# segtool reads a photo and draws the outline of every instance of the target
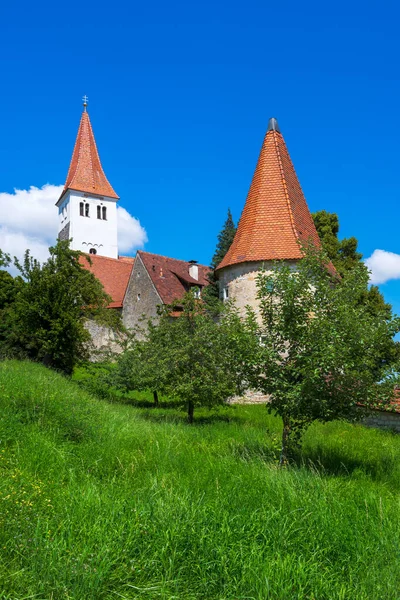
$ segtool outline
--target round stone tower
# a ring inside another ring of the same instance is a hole
[[[242,310],[248,305],[257,308],[257,295],[256,280],[257,272],[263,268],[268,270],[275,260],[284,260],[293,265],[302,257],[301,245],[310,241],[319,248],[320,241],[312,218],[282,135],[275,118],[270,119],[254,175],[234,240],[225,257],[217,267],[216,272],[219,281],[221,297],[225,300],[230,299],[234,300],[237,307]]]

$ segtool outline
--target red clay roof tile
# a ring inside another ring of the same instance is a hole
[[[270,120],[274,122],[272,128],[267,131],[250,188],[233,243],[217,269],[242,262],[281,259],[298,259],[303,257],[299,243],[311,241],[320,248],[320,241],[283,137],[279,131],[275,120]]]
[[[142,261],[161,299],[164,304],[172,304],[183,297],[188,288],[197,286],[202,287],[208,285],[207,273],[211,270],[208,266],[197,264],[199,278],[197,280],[190,276],[189,271],[191,263],[184,261],[142,251],[138,251],[138,255]]]
[[[88,113],[85,110],[82,114],[74,149],[64,189],[61,195],[60,199],[68,189],[109,197],[118,200],[119,198],[108,181],[103,170],[100,160],[93,132]]]
[[[82,265],[87,269],[92,272],[95,276],[102,284],[106,293],[112,298],[112,302],[109,304],[109,308],[122,308],[123,302],[133,267],[134,259],[131,257],[123,257],[115,259],[98,255],[90,255],[82,254],[79,260]],[[90,257],[92,264],[89,264],[87,257]]]

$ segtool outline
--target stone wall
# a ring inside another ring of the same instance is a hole
[[[139,255],[136,255],[134,264],[126,292],[122,314],[123,323],[126,328],[132,330],[143,327],[146,322],[150,319],[157,324],[159,318],[157,311],[157,306],[162,304],[162,301],[156,290],[146,269]]]
[[[257,311],[258,307],[256,278],[259,270],[264,269],[268,271],[272,269],[273,261],[261,261],[259,262],[246,262],[226,267],[218,272],[218,276],[221,296],[225,287],[228,289],[228,299],[234,301],[236,306],[243,315],[247,305]],[[289,264],[295,267],[297,261],[288,261]]]
[[[376,428],[393,430],[400,433],[400,413],[396,412],[385,411],[379,410],[369,412],[367,416],[363,419],[362,424],[366,426]]]
[[[119,353],[122,351],[123,336],[105,325],[101,325],[91,319],[85,323],[85,327],[89,332],[91,336],[94,349],[91,358],[92,361],[102,360],[109,351]],[[120,310],[118,309],[108,309],[111,310]]]

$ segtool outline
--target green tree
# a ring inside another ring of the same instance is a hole
[[[365,304],[354,302],[354,295],[361,295],[368,285],[368,272],[358,263],[342,280],[334,282],[326,266],[327,258],[320,252],[312,248],[305,250],[305,258],[299,262],[296,270],[283,263],[277,263],[272,271],[259,273],[257,282],[260,305],[260,319],[250,310],[246,326],[261,340],[248,366],[248,376],[253,387],[271,396],[268,409],[282,417],[283,425],[281,464],[285,464],[305,429],[315,420],[324,421],[339,419],[355,420],[357,404],[371,405],[389,399],[393,391],[393,373],[386,372],[383,383],[377,375],[376,364],[387,341],[400,330],[400,318],[387,318],[385,311],[372,315]]]
[[[155,326],[150,323],[144,341],[134,340],[131,348],[119,360],[119,378],[125,389],[138,390],[146,389],[157,391],[181,402],[186,409],[189,423],[193,422],[195,407],[204,406],[212,407],[223,403],[231,396],[241,391],[245,382],[243,354],[248,347],[244,340],[246,336],[253,338],[245,328],[237,313],[227,307],[217,324],[201,302],[188,292],[181,301],[183,310],[178,318],[170,318],[170,307],[165,307],[162,311],[159,324]]]
[[[79,261],[80,253],[69,249],[69,241],[59,241],[56,246],[49,248],[50,258],[42,265],[27,252],[22,264],[15,258],[14,263],[24,281],[18,288],[15,298],[2,312],[3,326],[2,354],[24,357],[43,362],[47,365],[67,373],[71,373],[76,362],[89,358],[91,350],[91,337],[85,325],[89,318],[116,328],[121,328],[119,318],[106,308],[111,299],[104,291],[102,285]]]
[[[219,290],[218,281],[215,273],[215,269],[222,260],[228,251],[234,239],[237,229],[234,223],[230,209],[228,209],[227,217],[223,227],[217,238],[217,245],[211,263],[211,270],[208,277],[210,283],[204,291],[203,293],[203,297],[208,304],[215,304],[215,300],[219,300]]]
[[[340,241],[338,237],[339,231],[339,220],[337,215],[323,210],[317,212],[312,215],[324,250],[331,261],[342,278],[346,278],[347,276],[355,267],[362,268],[367,272],[367,268],[362,261],[362,254],[357,250],[358,244],[356,237],[345,238]],[[372,316],[385,314],[389,321],[392,317],[392,306],[386,302],[378,287],[373,285],[358,289],[358,295],[354,294],[354,302],[363,304]],[[381,356],[377,357],[377,368],[379,372],[379,364],[386,364],[396,363],[400,357],[400,344],[392,339],[388,339],[387,344],[381,347]]]

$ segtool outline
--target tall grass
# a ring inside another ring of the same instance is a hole
[[[35,364],[8,362],[0,363],[0,597],[5,600],[18,599],[185,599],[367,600],[400,598],[400,436],[341,423],[313,426],[306,436],[302,462],[287,470],[277,470],[276,456],[280,430],[280,421],[267,415],[264,406],[230,407],[213,415],[200,411],[196,426],[185,425],[183,415],[173,409],[140,409],[128,405],[110,404],[90,396],[72,382]]]

